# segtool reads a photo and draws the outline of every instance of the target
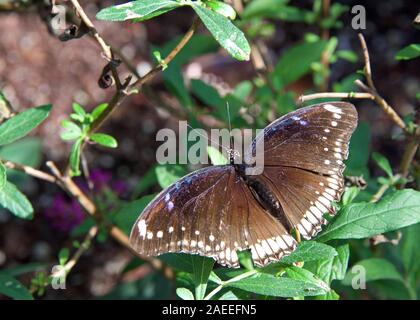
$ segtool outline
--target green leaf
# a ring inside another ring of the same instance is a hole
[[[131,229],[139,215],[154,197],[154,195],[148,195],[141,198],[131,202],[124,203],[121,208],[117,211],[113,220],[115,225],[116,225],[125,232],[125,233],[129,235]]]
[[[354,265],[346,275],[342,283],[346,285],[351,285],[353,277],[359,273],[352,270],[356,266],[364,268],[366,277],[365,280],[367,281],[382,280],[392,280],[403,281],[402,277],[393,264],[388,261],[384,259],[376,258],[369,258],[361,261]]]
[[[95,17],[100,20],[115,21],[122,21],[135,19],[137,21],[142,21],[150,19],[159,15],[163,14],[183,5],[177,1],[171,0],[140,0],[138,1],[134,1],[102,9]]]
[[[350,187],[346,187],[345,190],[345,191],[341,199],[341,202],[343,206],[345,206],[351,203],[357,197],[360,192],[360,190],[358,187],[354,186]]]
[[[214,259],[209,258],[196,255],[191,255],[192,266],[193,270],[193,277],[195,288],[195,298],[198,300],[202,300],[205,296],[207,285],[208,280],[214,264]]]
[[[33,219],[33,208],[31,204],[24,194],[19,191],[15,185],[7,181],[4,186],[0,191],[0,205],[5,208],[11,211],[15,215],[20,218],[27,219]]]
[[[179,65],[171,63],[168,67],[163,73],[164,84],[167,88],[178,100],[181,105],[186,108],[190,108],[192,104],[188,89],[186,88],[181,68]]]
[[[66,119],[61,122],[61,126],[67,130],[60,134],[60,137],[64,140],[73,140],[77,139],[82,136],[82,131],[80,127],[75,123],[67,119]]]
[[[285,269],[286,273],[289,278],[299,280],[312,283],[316,286],[329,292],[330,288],[323,280],[322,280],[316,277],[313,273],[308,270],[294,266],[290,266]]]
[[[333,257],[316,261],[305,263],[305,268],[311,271],[315,274],[326,283],[330,285],[333,280],[342,280],[345,276],[348,264],[350,252],[348,243],[343,245],[340,245],[335,248],[337,255]],[[339,296],[333,290],[329,290],[325,295],[320,295],[316,297],[316,299],[325,300],[335,300],[339,298]]]
[[[399,251],[401,256],[405,271],[406,276],[413,282],[413,287],[415,287],[417,280],[420,276],[420,224],[416,224],[407,228],[402,231],[402,238],[399,247]]]
[[[189,289],[185,288],[177,288],[176,291],[177,296],[184,300],[194,300],[194,298],[193,294]]]
[[[35,128],[47,118],[51,109],[51,105],[46,105],[38,107],[29,109],[23,112],[16,115],[0,125],[0,145],[8,144],[25,136],[31,131]]]
[[[398,51],[395,57],[398,60],[408,60],[416,58],[420,56],[420,44],[411,44]]]
[[[178,180],[182,177],[187,173],[183,166],[177,165],[160,165],[155,168],[155,171],[158,182],[162,189],[166,188]]]
[[[355,52],[348,50],[337,50],[335,54],[340,58],[354,63],[357,62],[358,58],[357,54]]]
[[[269,274],[259,273],[257,275],[234,282],[226,283],[226,286],[237,288],[250,292],[263,295],[281,297],[311,296],[324,294],[328,291],[310,281],[292,279],[284,277],[277,277]]]
[[[14,299],[21,300],[33,300],[33,298],[31,294],[28,289],[27,289],[17,280],[11,276],[6,274],[0,274],[0,294],[4,294],[4,295]]]
[[[27,137],[6,146],[1,147],[0,152],[0,157],[2,158],[16,163],[33,167],[37,167],[40,163],[41,159],[41,141],[37,138],[31,137]]]
[[[224,294],[220,296],[218,300],[239,300],[239,299],[232,291],[228,291],[224,293]]]
[[[206,6],[212,10],[218,13],[231,20],[234,20],[236,17],[236,13],[234,9],[229,5],[223,2],[224,1],[212,0],[207,0],[205,3]]]
[[[214,37],[225,50],[233,57],[238,60],[249,60],[250,54],[250,46],[242,31],[241,31],[227,18],[222,15],[211,10],[195,2],[194,1],[191,5],[209,31],[211,32]]]
[[[313,62],[319,62],[322,53],[327,46],[327,42],[320,40],[321,41],[299,44],[294,46],[289,49],[282,55],[273,72],[273,79],[276,83],[277,87],[281,88],[297,80],[311,71],[311,66]]]
[[[381,199],[378,203],[361,203],[351,204],[343,208],[324,230],[317,240],[324,242],[334,239],[356,239],[365,238],[395,230],[420,222],[420,192],[408,189],[394,192],[394,193]]]
[[[337,255],[336,250],[332,247],[328,245],[314,241],[303,241],[298,245],[296,250],[289,255],[284,257],[280,260],[281,263],[292,264],[298,262],[307,262],[312,261],[332,258]]]
[[[335,248],[337,255],[333,257],[317,261],[312,264],[306,264],[305,267],[312,271],[317,275],[323,280],[328,283],[330,283],[334,280],[339,280],[343,279],[346,273],[350,253],[348,244],[344,244],[339,246]]]
[[[0,274],[6,274],[10,276],[15,277],[26,273],[33,272],[45,269],[47,268],[47,265],[42,263],[26,263],[28,264],[18,265],[10,268],[4,269],[0,271]]]
[[[220,151],[215,148],[211,146],[208,146],[207,149],[208,154],[213,165],[223,165],[228,164],[228,160],[223,155]]]
[[[191,82],[191,91],[205,104],[213,107],[217,110],[225,106],[224,100],[220,96],[217,90],[213,87],[200,80],[194,78]],[[226,112],[223,111],[225,116],[226,119]]]
[[[78,138],[81,137],[82,133],[82,129],[75,123],[67,119],[66,119],[61,122],[61,126],[67,130],[61,134],[60,137],[64,140],[73,140]]]
[[[368,173],[367,170],[367,165],[369,160],[370,150],[371,137],[370,128],[369,124],[365,122],[359,122],[358,126],[353,134],[351,138],[349,149],[349,157],[346,163],[346,171],[347,175],[355,175],[355,176]]]
[[[62,266],[64,266],[68,260],[69,258],[69,249],[67,248],[62,248],[59,253],[59,264]]]
[[[84,117],[86,114],[85,110],[83,108],[80,104],[76,103],[73,103],[72,106],[73,109],[76,114],[82,117]]]
[[[207,53],[215,52],[219,49],[219,45],[211,35],[196,34],[192,37],[184,47],[174,58],[169,65],[167,70],[165,70],[164,74],[173,65],[181,66],[185,64],[190,63],[192,59],[203,55]],[[166,57],[179,43],[182,37],[179,36],[166,43],[163,47],[157,48],[153,47],[152,51],[155,50],[159,50],[162,56]]]
[[[141,195],[148,189],[154,185],[157,184],[157,179],[155,169],[155,167],[151,167],[139,180],[132,193],[132,199],[138,198]]]
[[[90,136],[90,140],[94,141],[99,144],[106,147],[112,148],[116,148],[118,145],[118,144],[115,138],[109,135],[101,133],[95,133]]]
[[[105,110],[106,108],[107,110],[108,105],[107,103],[103,103],[94,108],[94,109],[91,113],[93,119],[91,120],[95,121]]]
[[[26,165],[32,167],[38,167],[41,161],[41,144],[40,139],[32,137],[27,137],[7,145],[0,148],[0,158],[14,162],[19,164]],[[7,171],[7,176],[8,180],[14,183],[19,186],[20,186],[31,177],[17,170],[9,169]]]
[[[382,155],[376,152],[372,152],[372,157],[377,164],[381,169],[385,171],[385,172],[390,178],[393,177],[392,169],[390,164],[388,160]]]
[[[256,1],[253,1],[246,6],[241,16],[246,19],[259,18],[266,18],[277,19],[287,21],[300,22],[313,23],[316,18],[316,14],[308,10],[303,10],[303,9],[287,5],[288,0],[260,0]]]
[[[72,149],[70,155],[70,163],[71,175],[74,176],[78,176],[81,174],[80,169],[80,165],[81,147],[83,140],[81,139],[77,139],[79,140],[76,140],[72,147]]]
[[[7,172],[6,168],[2,162],[0,160],[0,192],[3,189],[6,183],[7,179]]]
[[[160,256],[159,257],[159,258],[172,268],[176,270],[183,271],[189,273],[193,273],[193,270],[191,256],[190,254],[180,253],[167,253]]]

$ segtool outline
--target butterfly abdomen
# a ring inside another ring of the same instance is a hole
[[[287,228],[290,230],[293,228],[293,224],[289,220],[285,214],[280,203],[278,199],[270,189],[260,181],[253,177],[245,174],[245,166],[243,165],[237,167],[237,171],[241,177],[250,188],[254,196],[261,205],[263,207],[273,216],[283,224]]]

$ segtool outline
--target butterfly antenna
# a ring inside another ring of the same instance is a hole
[[[187,126],[194,131],[200,136],[203,137],[214,144],[224,149],[228,152],[231,150],[227,148],[222,145],[218,142],[213,140],[207,136],[202,134],[190,125],[187,122]]]
[[[233,145],[232,128],[231,121],[230,110],[230,106],[228,100],[226,103],[226,107],[228,119],[229,128],[230,142],[230,149],[233,149]]]

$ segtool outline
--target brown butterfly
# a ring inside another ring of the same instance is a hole
[[[344,186],[343,171],[345,167],[343,161],[347,159],[349,140],[357,125],[357,112],[352,104],[344,102],[329,102],[299,109],[278,119],[265,128],[263,132],[256,137],[245,155],[249,157],[260,143],[264,143],[264,169],[261,175],[246,175],[244,171],[247,165],[231,163],[227,165],[211,166],[191,173],[161,192],[144,210],[134,225],[130,237],[131,245],[137,252],[147,255],[157,255],[169,252],[182,252],[201,255],[215,258],[218,263],[232,267],[239,267],[238,258],[236,251],[250,249],[254,263],[260,266],[279,259],[294,250],[297,243],[290,233],[295,228],[304,238],[309,239],[318,233],[327,220],[322,216],[326,213],[335,214],[331,203],[340,199]]]

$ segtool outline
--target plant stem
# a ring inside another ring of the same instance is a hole
[[[31,167],[22,165],[9,161],[2,161],[7,168],[20,171],[38,179],[46,181],[55,184],[59,186],[77,200],[84,210],[99,223],[103,222],[101,217],[98,214],[96,205],[89,198],[74,182],[69,176],[63,176],[56,166],[52,161],[48,161],[46,164],[50,169],[53,175]],[[133,250],[129,242],[129,237],[117,227],[109,224],[109,234],[119,243],[135,255],[149,264],[156,270],[161,272],[169,279],[173,279],[173,270],[167,266],[158,259],[142,255]]]
[[[361,46],[363,51],[364,61],[364,72],[368,85],[365,85],[361,80],[355,80],[355,84],[360,87],[364,91],[370,93],[374,98],[375,102],[379,105],[392,121],[400,127],[405,133],[409,133],[407,128],[404,122],[394,109],[390,106],[382,96],[378,93],[374,84],[372,74],[370,60],[369,52],[363,34],[359,33],[358,35]]]
[[[60,269],[58,272],[51,275],[53,277],[59,277],[63,276],[66,277],[77,263],[81,256],[90,248],[91,242],[95,237],[96,236],[98,231],[98,227],[96,225],[92,227],[89,230],[80,246],[70,260],[64,265],[63,269]],[[61,273],[64,272],[64,274]]]
[[[321,57],[321,64],[326,72],[327,73],[323,76],[323,80],[321,84],[320,89],[323,91],[328,90],[329,74],[329,61],[330,57],[328,48],[327,48],[322,52]],[[322,0],[321,7],[321,19],[327,19],[330,13],[330,7],[331,1],[329,0]],[[327,41],[329,41],[328,40],[330,36],[330,32],[328,28],[323,28],[320,24],[321,32],[321,39]]]
[[[320,92],[322,93],[318,93],[306,95],[301,95],[298,99],[298,103],[302,103],[306,101],[317,99],[328,98],[341,98],[346,99],[344,98],[350,99],[354,98],[355,99],[369,99],[374,100],[374,96],[373,95],[369,93],[349,92]]]
[[[372,203],[374,203],[380,200],[384,193],[388,190],[389,186],[384,184],[378,190],[372,197],[370,201]]]
[[[180,41],[161,63],[158,64],[151,70],[145,75],[136,81],[132,86],[132,87],[137,89],[150,80],[156,76],[162,69],[164,65],[168,65],[178,53],[182,50],[192,37],[198,27],[200,20],[196,17],[195,17],[191,26],[189,29]]]
[[[38,179],[46,181],[52,183],[56,183],[57,181],[56,177],[40,170],[27,166],[15,163],[10,161],[4,160],[0,160],[7,168],[17,170],[25,173]]]
[[[229,280],[223,282],[206,296],[205,295],[204,300],[209,300],[216,294],[225,286],[231,283],[236,282],[249,277],[253,275],[257,274],[257,270],[254,269],[239,275]]]

